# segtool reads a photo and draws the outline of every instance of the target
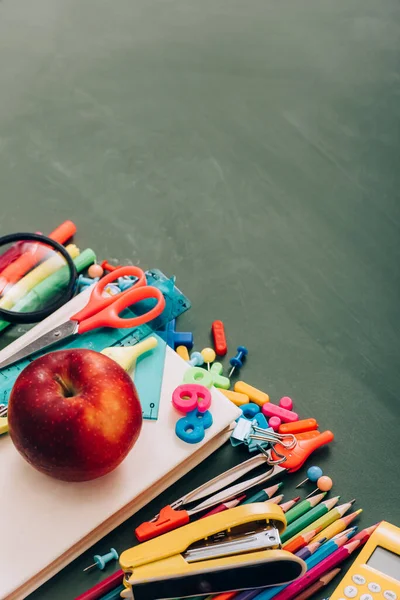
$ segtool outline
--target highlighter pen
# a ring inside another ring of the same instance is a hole
[[[55,292],[61,291],[67,286],[70,276],[70,268],[66,266],[60,269],[35,286],[32,290],[17,303],[14,307],[14,312],[32,312],[38,309],[49,301]],[[92,249],[86,249],[79,254],[73,261],[79,273],[96,261],[96,257]],[[0,320],[0,331],[4,329],[10,325],[9,321]]]
[[[7,284],[14,283],[21,279],[23,276],[45,257],[47,250],[46,246],[38,242],[33,242],[29,244],[29,250],[25,252],[11,264],[6,267],[2,272],[0,278],[0,294]],[[62,244],[72,237],[76,231],[76,225],[71,221],[66,221],[50,233],[48,237]]]
[[[20,300],[25,296],[38,284],[64,266],[66,266],[66,261],[61,255],[56,254],[51,257],[32,270],[20,280],[14,284],[10,290],[0,299],[0,308],[7,310],[9,310]],[[67,251],[73,260],[78,256],[80,252],[76,245],[71,244],[66,247]]]

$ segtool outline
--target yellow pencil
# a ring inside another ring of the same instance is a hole
[[[336,535],[344,531],[349,525],[362,511],[362,508],[356,511],[335,521],[327,527],[320,533],[313,538],[312,542],[318,541],[323,538],[330,540]]]
[[[341,518],[351,507],[355,501],[355,500],[348,503],[343,504],[333,508],[328,512],[324,515],[306,527],[290,539],[285,541],[285,545],[293,540],[300,535],[302,535],[316,528],[321,528],[322,526],[322,531],[334,522]]]

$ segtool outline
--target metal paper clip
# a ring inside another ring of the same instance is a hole
[[[286,450],[292,449],[297,445],[297,440],[293,434],[281,434],[277,433],[272,429],[264,429],[254,426],[252,428],[254,432],[249,434],[250,439],[269,443],[278,459],[272,459],[270,455],[260,443],[259,445],[259,449],[264,455],[268,457],[268,461],[270,465],[278,465],[286,461],[286,456],[280,453],[276,448],[278,444]]]

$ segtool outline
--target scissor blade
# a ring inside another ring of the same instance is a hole
[[[9,366],[39,351],[43,350],[57,342],[76,333],[78,329],[78,322],[70,320],[37,338],[25,347],[0,363],[0,370]]]
[[[214,495],[188,511],[189,515],[197,514],[199,512],[210,509],[212,507],[236,497],[251,488],[266,481],[279,474],[285,473],[286,469],[278,465],[273,465],[267,472],[229,487]]]

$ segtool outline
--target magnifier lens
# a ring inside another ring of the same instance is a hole
[[[0,245],[0,318],[12,322],[21,322],[18,316],[23,314],[25,322],[34,322],[43,317],[42,311],[50,310],[55,304],[64,302],[70,288],[71,280],[75,276],[65,256],[55,248],[42,241],[21,238],[21,239]],[[77,247],[72,244],[65,248],[73,260],[78,254]],[[9,311],[6,315],[3,311]]]

